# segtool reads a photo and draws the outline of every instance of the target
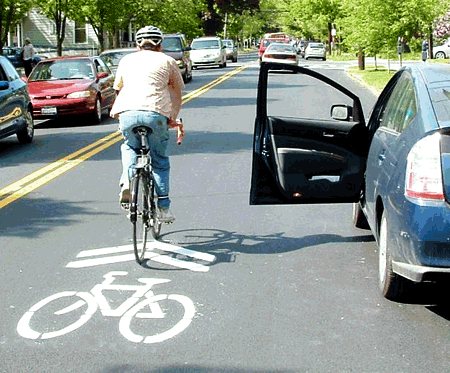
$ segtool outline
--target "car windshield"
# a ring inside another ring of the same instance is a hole
[[[122,58],[126,55],[131,53],[134,51],[132,50],[126,50],[122,51],[108,52],[100,55],[101,58],[106,62],[108,66],[117,66]]]
[[[88,59],[71,59],[69,60],[55,60],[42,62],[37,65],[29,77],[29,81],[52,80],[90,79],[94,79],[94,72],[91,64]]]
[[[295,52],[293,46],[289,44],[279,44],[273,43],[267,48],[266,52],[286,52],[293,53]]]
[[[324,47],[322,43],[311,43],[307,46],[314,49],[318,49],[321,48],[323,49]]]
[[[197,41],[193,41],[191,47],[193,50],[210,49],[215,49],[219,48],[219,41],[217,40],[199,40]]]
[[[163,42],[162,43],[162,47],[163,51],[168,52],[179,52],[183,50],[180,39],[176,38],[164,38]]]

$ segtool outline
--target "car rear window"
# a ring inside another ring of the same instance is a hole
[[[168,52],[179,52],[183,50],[182,44],[180,39],[179,38],[171,37],[165,37],[162,43],[162,47],[163,51]]]
[[[450,84],[449,86],[441,87],[433,89],[430,89],[430,95],[437,118],[438,122],[450,122]]]

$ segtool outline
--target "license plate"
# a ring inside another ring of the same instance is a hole
[[[55,107],[42,107],[41,109],[41,113],[45,115],[56,115],[57,113],[57,108]]]

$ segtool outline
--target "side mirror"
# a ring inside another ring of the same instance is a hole
[[[191,47],[189,46],[188,46],[183,49],[186,51],[191,51]]]
[[[7,81],[0,81],[0,90],[5,90],[9,88],[9,82]]]
[[[98,79],[102,79],[108,77],[110,74],[106,72],[102,72],[98,74]]]
[[[331,109],[331,117],[336,120],[345,121],[350,121],[350,119],[353,115],[353,109],[351,106],[345,105],[333,105]]]

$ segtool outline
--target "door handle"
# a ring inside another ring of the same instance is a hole
[[[385,153],[386,149],[382,149],[380,153],[377,158],[378,158],[378,164],[381,165],[384,161],[386,157]]]

